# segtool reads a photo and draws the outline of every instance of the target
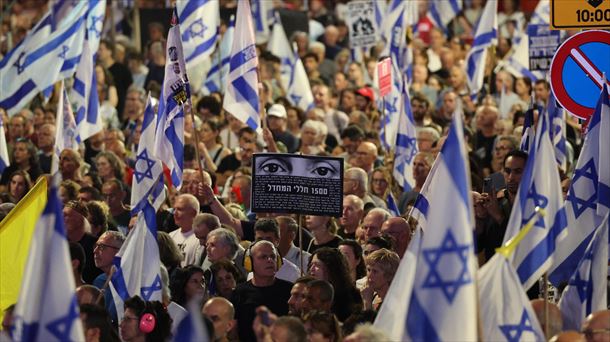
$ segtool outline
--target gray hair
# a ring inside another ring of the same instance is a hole
[[[193,227],[196,227],[202,224],[206,225],[209,231],[222,227],[220,221],[218,217],[212,214],[206,213],[199,213],[201,214],[197,214],[193,220]]]
[[[382,216],[383,218],[383,222],[384,222],[393,216],[386,210],[382,208],[372,208],[367,214],[367,216],[370,215],[378,214]]]
[[[217,229],[210,231],[207,237],[208,241],[213,237],[218,237],[219,241],[220,242],[230,247],[230,253],[233,257],[237,252],[239,248],[239,241],[235,233],[228,229],[224,228],[217,228]]]
[[[103,233],[103,236],[110,236],[114,241],[118,243],[122,246],[122,245],[126,239],[126,236],[122,233],[118,231],[107,231]]]
[[[188,206],[195,210],[197,214],[200,210],[200,204],[196,197],[194,195],[190,194],[181,194],[176,198],[176,202],[179,199],[183,198],[187,201]]]
[[[426,133],[431,135],[434,142],[438,141],[440,139],[440,135],[438,131],[434,128],[430,127],[422,127],[418,132],[417,134],[418,138],[420,134],[422,134]]]
[[[345,176],[353,179],[359,182],[359,183],[362,188],[366,192],[368,188],[368,174],[362,168],[356,167],[351,167],[345,171]]]

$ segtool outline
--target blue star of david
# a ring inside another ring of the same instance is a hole
[[[25,68],[24,66],[25,62],[24,58],[26,54],[25,51],[23,53],[22,51],[17,59],[17,61],[12,65],[15,66],[17,69],[17,73],[20,74],[22,73]]]
[[[159,275],[157,275],[153,281],[154,282],[150,285],[152,286],[146,287],[146,286],[141,288],[141,294],[143,299],[147,301],[149,301],[152,296],[155,292],[160,291],[162,290],[162,286]]]
[[[416,138],[406,137],[407,146],[406,147],[406,152],[408,152],[404,154],[406,162],[410,164],[417,153],[416,146]]]
[[[524,332],[529,331],[535,334],[535,332],[532,326],[531,321],[528,315],[526,310],[524,308],[522,315],[520,323],[516,325],[511,325],[507,324],[498,326],[506,338],[510,342],[516,342],[520,341],[522,336]]]
[[[428,265],[430,270],[423,283],[423,288],[433,289],[434,288],[440,288],[450,304],[454,299],[460,287],[467,284],[471,283],[472,279],[468,269],[468,253],[471,246],[465,245],[458,245],[452,232],[449,228],[444,238],[441,246],[434,248],[424,249],[423,252],[424,259]],[[445,254],[448,258],[451,254],[456,256],[461,266],[459,273],[455,279],[444,279],[443,276],[446,276],[446,270],[438,270],[439,262]]]
[[[202,18],[199,18],[190,25],[188,29],[191,37],[199,36],[199,37],[203,38],[204,33],[207,29],[207,27],[203,22]]]
[[[148,157],[147,149],[145,149],[137,156],[136,161],[136,167],[134,171],[134,174],[136,178],[137,183],[139,183],[145,178],[153,179],[152,170],[156,162]],[[144,161],[145,165],[145,169],[141,172],[142,167],[138,167],[138,161]]]
[[[60,341],[66,341],[71,340],[70,335],[72,328],[74,323],[79,319],[78,308],[75,296],[73,296],[69,309],[69,311],[66,316],[63,316],[51,322],[46,325],[46,329]]]
[[[532,186],[527,195],[525,200],[526,208],[530,208],[532,210],[532,214],[528,216],[524,213],[522,221],[522,225],[524,225],[535,215],[537,215],[533,211],[535,207],[546,208],[548,205],[548,198],[542,195],[537,192],[535,183],[532,183]],[[544,221],[542,217],[539,217],[535,224],[535,225],[544,229],[545,227]],[[530,200],[534,201],[534,205],[530,207],[527,207],[527,201]]]
[[[300,103],[302,96],[299,96],[295,94],[291,94],[290,96],[292,99],[294,104],[297,105]]]
[[[598,182],[598,176],[593,157],[581,168],[575,170],[570,189],[567,198],[572,205],[573,210],[575,214],[576,219],[584,213],[588,208],[592,209],[596,209],[596,205]],[[575,186],[577,181],[582,178],[588,179],[592,182],[593,190],[590,197],[587,199],[577,197],[575,193]]]
[[[65,45],[62,45],[61,51],[58,56],[60,58],[65,59],[66,57],[67,52],[69,51],[69,47]]]
[[[386,110],[387,110],[391,113],[389,114],[395,113],[399,110],[396,107],[396,103],[398,99],[397,97],[394,97],[392,103],[389,102],[391,101],[386,101],[385,104]],[[385,117],[389,117],[391,115],[389,115]]]
[[[101,35],[101,29],[102,28],[98,29],[98,22],[103,24],[103,16],[96,16],[94,15],[90,18],[92,18],[92,22],[89,28],[89,31],[94,32],[97,38],[99,38]]]
[[[587,293],[589,292],[591,284],[591,280],[583,279],[580,274],[580,270],[577,270],[575,277],[569,280],[568,285],[574,286],[578,293],[580,301],[583,302],[587,299]],[[586,260],[592,261],[592,257],[593,255],[592,250],[589,250],[584,257],[582,263]]]

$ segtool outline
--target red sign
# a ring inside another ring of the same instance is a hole
[[[392,81],[391,76],[391,58],[386,58],[378,62],[377,66],[378,74],[378,86],[380,94],[382,97],[390,93]]]
[[[610,32],[597,30],[580,32],[566,40],[557,51],[551,63],[550,72],[550,84],[557,101],[569,112],[580,119],[587,120],[594,111],[604,82],[603,74],[610,74],[610,36]]]

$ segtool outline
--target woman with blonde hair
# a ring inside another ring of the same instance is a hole
[[[377,311],[381,305],[386,295],[391,283],[400,263],[400,259],[397,253],[384,248],[371,252],[365,259],[367,272],[366,285],[361,289],[361,293],[363,300],[365,310],[373,310]]]
[[[335,219],[329,216],[322,216],[306,215],[306,228],[312,233],[313,237],[307,249],[307,252],[312,253],[321,248],[325,247],[338,248],[339,242],[343,239],[337,235],[338,227]]]

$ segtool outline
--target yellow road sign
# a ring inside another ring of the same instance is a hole
[[[598,28],[610,28],[610,0],[551,0],[550,16],[551,22],[551,28],[556,29],[575,29]]]

